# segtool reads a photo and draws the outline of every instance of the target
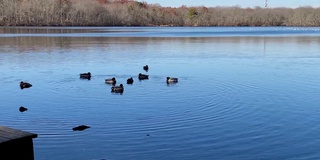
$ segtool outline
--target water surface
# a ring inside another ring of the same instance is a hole
[[[0,125],[6,126],[39,134],[34,141],[35,160],[68,160],[72,159],[87,160],[111,160],[174,159],[178,160],[211,159],[238,160],[277,159],[303,159],[320,159],[319,109],[320,77],[320,45],[319,28],[279,27],[221,27],[211,28],[201,27],[197,28],[189,27],[79,27],[51,27],[47,28],[37,27],[0,28],[0,70],[1,98]],[[104,79],[116,77],[117,85],[124,83],[124,94],[111,94],[111,86],[104,83]],[[72,132],[72,128],[84,124],[92,127],[82,132]],[[31,88],[20,90],[19,81],[26,81],[34,84]],[[179,83],[168,85],[165,81],[167,76],[178,77]],[[92,72],[91,80],[79,79],[79,73]],[[149,80],[139,81],[137,77],[139,73],[149,74]],[[131,85],[125,84],[128,77],[133,77],[135,82]],[[27,107],[28,111],[22,113],[17,109],[21,106]],[[150,69],[147,73],[141,68],[147,63]]]

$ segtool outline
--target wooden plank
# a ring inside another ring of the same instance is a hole
[[[32,133],[24,131],[18,130],[12,128],[1,126],[0,127],[0,143],[6,142],[8,141],[20,139],[27,138],[36,138],[37,136],[37,134]]]

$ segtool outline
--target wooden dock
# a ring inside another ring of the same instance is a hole
[[[34,160],[33,142],[33,138],[35,138],[39,135],[32,133],[14,129],[8,127],[0,126],[0,153],[1,159],[6,156],[6,159],[15,159]]]

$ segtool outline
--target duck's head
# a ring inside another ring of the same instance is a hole
[[[120,84],[120,87],[123,88],[123,84]]]

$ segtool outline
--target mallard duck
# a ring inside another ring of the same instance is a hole
[[[146,66],[143,66],[143,69],[146,71],[148,71],[149,68],[148,65],[144,65]]]
[[[20,83],[20,87],[21,89],[28,88],[32,87],[33,86],[29,83],[21,81]]]
[[[21,112],[23,112],[28,110],[28,109],[22,106],[19,108],[20,113]]]
[[[167,78],[166,82],[169,83],[174,83],[178,82],[178,78],[168,77]]]
[[[133,84],[134,81],[132,77],[127,79],[127,84]]]
[[[138,78],[140,79],[138,80],[148,79],[149,75],[139,73]]]
[[[85,79],[90,79],[91,77],[91,73],[89,72],[87,73],[82,73],[80,74],[80,78]]]
[[[111,87],[111,92],[119,93],[123,93],[124,89],[123,84],[118,85],[120,86],[115,86]]]
[[[114,76],[113,78],[107,79],[105,79],[105,83],[110,84],[116,85],[114,84],[116,84],[116,80]]]
[[[73,131],[82,131],[88,128],[90,128],[90,126],[82,125],[76,127],[75,128],[74,126]]]

